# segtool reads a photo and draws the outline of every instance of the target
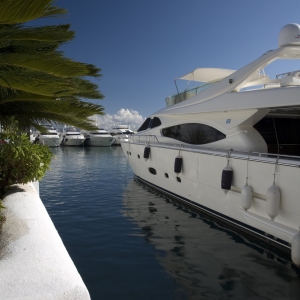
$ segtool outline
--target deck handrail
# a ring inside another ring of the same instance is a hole
[[[241,160],[257,161],[282,165],[297,167],[300,167],[300,157],[298,156],[285,155],[281,154],[267,153],[251,151],[244,151],[238,150],[219,148],[207,147],[200,145],[191,145],[180,143],[177,144],[173,143],[160,142],[157,135],[143,135],[137,134],[139,135],[133,135],[128,139],[124,139],[123,142],[153,146],[163,148],[170,148],[176,150],[191,152],[201,153],[209,155],[219,156],[223,157],[227,157],[230,150],[230,158],[243,159]],[[142,141],[141,138],[145,138]]]
[[[218,82],[219,82],[219,80],[215,80],[217,81],[208,82],[199,86],[191,88],[192,89],[187,89],[184,91],[174,95],[170,96],[166,98],[165,99],[167,107],[181,102],[186,100],[198,94],[206,89],[212,85]]]

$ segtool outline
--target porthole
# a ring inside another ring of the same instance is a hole
[[[140,155],[138,155],[137,156],[140,160]]]
[[[180,177],[176,177],[177,181],[177,182],[181,182],[181,178]]]
[[[149,170],[149,172],[154,175],[158,174],[157,173],[155,169],[151,167],[147,169]]]
[[[165,174],[165,177],[168,178],[169,178],[169,176],[166,172]]]

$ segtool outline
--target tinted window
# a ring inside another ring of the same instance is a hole
[[[284,118],[279,118],[265,117],[256,124],[255,124],[254,128],[261,134],[268,146],[268,152],[270,153],[292,155],[300,156],[300,140],[299,136],[300,128],[300,119]]]
[[[205,144],[214,142],[226,138],[225,134],[224,134],[212,127],[207,125],[194,123],[189,123],[187,124],[183,124],[170,127],[163,129],[162,132],[163,136],[175,139],[186,143],[193,144]]]
[[[254,127],[262,136],[267,144],[273,144],[277,145],[277,140],[275,130],[274,122],[273,118],[263,118],[263,119],[258,122],[258,123],[254,125]]]
[[[102,132],[91,132],[91,134],[96,135],[108,135],[108,133]]]
[[[278,139],[279,144],[296,144],[297,142],[297,133],[295,129],[295,124],[297,120],[291,119],[284,119],[274,118]]]
[[[152,119],[151,120],[151,121],[149,125],[149,128],[152,128],[157,127],[161,125],[161,122],[159,118],[155,117]]]
[[[140,128],[136,131],[140,132],[138,131],[143,131],[147,129],[150,121],[152,119],[148,118],[147,118]]]

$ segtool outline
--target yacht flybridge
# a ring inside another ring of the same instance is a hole
[[[235,227],[259,238],[280,249],[291,253],[293,263],[300,267],[300,168],[300,73],[299,69],[300,49],[300,24],[288,24],[282,28],[279,34],[279,48],[266,53],[251,63],[237,71],[224,69],[198,69],[180,78],[184,80],[202,81],[203,85],[166,99],[167,107],[155,113],[145,121],[136,134],[121,142],[122,148],[135,174],[139,180],[171,197],[222,221],[230,223]],[[265,66],[279,59],[298,59],[298,68],[279,75],[272,79],[264,73]]]

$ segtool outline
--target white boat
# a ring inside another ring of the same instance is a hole
[[[127,141],[129,137],[135,133],[131,130],[129,125],[117,125],[111,127],[110,133],[115,139],[113,145],[121,145],[121,139],[126,139]]]
[[[85,139],[84,137],[76,128],[72,127],[67,127],[63,129],[62,140],[61,145],[64,146],[83,146],[84,141]]]
[[[102,129],[98,129],[100,130],[97,130],[85,133],[85,140],[84,144],[87,146],[103,146],[108,147],[106,146],[111,146],[112,144],[115,140],[113,136],[109,134],[106,130]]]
[[[50,147],[59,147],[60,144],[62,139],[57,131],[52,125],[48,124],[43,124],[42,126],[47,129],[47,132],[43,133],[41,132],[37,133],[35,137],[34,138],[32,135],[31,140],[32,138],[34,143],[39,143],[44,145],[48,145]]]
[[[282,28],[279,34],[279,48],[267,52],[256,60],[237,71],[218,69],[198,69],[180,78],[204,82],[202,86],[166,99],[167,107],[155,113],[148,118],[135,135],[128,140],[121,140],[121,146],[137,178],[147,184],[172,198],[223,222],[230,224],[235,228],[264,241],[277,248],[290,253],[294,264],[300,267],[300,236],[299,232],[300,220],[300,137],[300,71],[292,71],[281,74],[272,79],[264,73],[264,67],[279,59],[300,59],[300,24],[288,24]]]

